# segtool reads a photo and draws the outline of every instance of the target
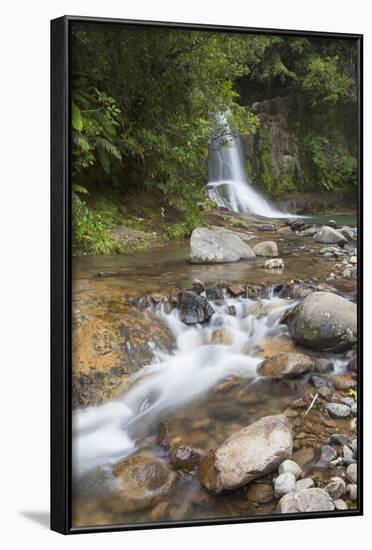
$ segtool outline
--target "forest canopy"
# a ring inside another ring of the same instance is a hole
[[[300,145],[300,160],[307,178],[292,178],[283,185],[257,172],[253,178],[255,185],[271,195],[278,195],[288,190],[349,190],[356,186],[356,61],[357,53],[354,41],[329,39],[192,31],[79,23],[74,23],[72,35],[72,143],[74,207],[74,237],[76,246],[83,244],[88,250],[92,228],[101,228],[102,237],[111,220],[101,215],[91,196],[97,186],[109,193],[136,190],[160,193],[168,203],[177,202],[192,220],[195,205],[202,195],[207,179],[208,144],[219,113],[225,113],[236,133],[243,136],[259,133],[262,121],[254,108],[254,103],[279,96],[294,97],[295,105],[290,116],[291,131]]]

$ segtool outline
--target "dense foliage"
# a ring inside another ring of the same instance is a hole
[[[228,121],[238,134],[256,133],[261,120],[250,108],[255,101],[280,95],[293,94],[298,98],[298,115],[308,122],[293,124],[303,143],[304,162],[310,163],[316,187],[330,190],[355,184],[355,135],[346,146],[340,136],[345,126],[349,129],[356,100],[355,77],[355,47],[352,42],[327,40],[152,29],[75,23],[73,28],[72,89],[73,188],[76,203],[73,209],[74,245],[87,251],[100,252],[113,249],[107,221],[96,210],[90,193],[97,186],[125,193],[130,189],[159,191],[169,204],[175,204],[188,213],[188,221],[180,220],[173,229],[177,236],[187,234],[198,221],[196,203],[207,180],[206,161],[210,136],[219,122],[221,136],[226,128],[217,115],[222,112],[227,113]],[[244,102],[239,92],[242,81],[248,84],[250,92]]]

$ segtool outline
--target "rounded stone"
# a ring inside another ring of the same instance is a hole
[[[350,500],[355,501],[357,500],[357,493],[358,493],[356,484],[349,484],[347,488],[347,491],[349,495]]]
[[[278,470],[279,474],[289,473],[293,474],[296,480],[300,477],[302,473],[302,469],[300,467],[295,461],[288,459],[289,460],[284,460],[280,465]]]
[[[295,491],[297,492],[314,487],[314,480],[311,478],[305,478],[297,481],[295,487]]]
[[[336,403],[332,402],[333,403],[328,403],[326,406],[327,411],[331,414],[331,416],[338,418],[344,418],[349,416],[351,412],[351,410],[349,406],[348,405]]]
[[[332,499],[337,499],[344,495],[344,494],[346,490],[346,484],[344,480],[342,478],[338,477],[333,477],[332,479],[331,477],[331,482],[324,488],[328,492]]]
[[[344,510],[348,510],[348,506],[346,502],[342,499],[335,499],[334,502],[336,510],[342,511]]]
[[[296,480],[295,476],[291,473],[281,473],[275,480],[274,485],[274,489],[275,495],[279,498],[293,491],[294,491]]]
[[[348,466],[346,470],[346,474],[349,480],[354,484],[358,483],[357,482],[357,465],[358,464],[354,463]]]

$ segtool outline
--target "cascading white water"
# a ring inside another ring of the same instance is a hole
[[[289,215],[274,208],[263,196],[253,189],[248,179],[245,167],[239,138],[233,135],[228,128],[228,133],[221,138],[218,130],[213,134],[209,145],[208,168],[208,183],[207,188],[209,197],[217,202],[218,205],[237,212],[249,212],[271,218],[286,217]],[[219,119],[220,124],[224,125],[229,128],[225,117],[221,116]]]
[[[176,338],[176,349],[173,353],[156,352],[156,360],[144,368],[130,379],[129,387],[119,399],[105,404],[76,411],[73,416],[73,464],[74,474],[79,476],[97,467],[105,467],[134,452],[139,446],[142,438],[148,434],[155,421],[170,411],[174,411],[207,393],[217,382],[228,376],[233,375],[252,379],[252,383],[257,379],[256,368],[262,359],[257,356],[257,346],[265,337],[285,335],[287,328],[279,323],[284,310],[296,303],[274,297],[262,301],[262,306],[267,308],[267,314],[259,318],[249,310],[258,302],[247,299],[225,298],[224,306],[220,306],[212,302],[215,313],[208,324],[193,326],[188,326],[180,322],[177,308],[168,314],[159,308],[158,313],[166,322]],[[225,345],[211,343],[211,335],[216,328],[228,331],[230,339],[229,343]],[[231,304],[236,307],[236,316],[228,315],[228,308]]]

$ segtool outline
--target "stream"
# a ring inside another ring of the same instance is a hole
[[[159,427],[166,423],[171,449],[186,445],[202,455],[221,444],[229,435],[265,416],[289,411],[295,434],[295,449],[304,472],[311,472],[321,481],[325,471],[319,464],[319,449],[333,430],[331,423],[324,425],[321,410],[314,408],[306,418],[291,406],[309,390],[310,373],[296,379],[269,380],[259,376],[255,370],[262,359],[283,352],[305,352],[315,360],[320,357],[328,359],[333,365],[332,377],[344,373],[349,359],[342,354],[309,352],[294,344],[285,325],[280,322],[285,311],[296,306],[297,300],[279,298],[275,292],[276,285],[292,279],[303,279],[314,275],[314,257],[321,246],[308,239],[294,235],[278,243],[285,261],[285,270],[264,270],[263,259],[233,264],[194,265],[187,263],[188,243],[172,242],[152,250],[129,255],[82,257],[74,259],[74,296],[84,317],[96,314],[98,319],[119,318],[129,296],[187,288],[195,277],[212,286],[223,279],[232,282],[247,281],[251,283],[266,281],[270,287],[267,296],[256,299],[233,297],[224,291],[223,300],[208,300],[216,312],[206,324],[189,326],[180,321],[177,308],[167,310],[160,302],[152,311],[154,318],[165,324],[175,342],[171,350],[160,349],[150,338],[147,343],[153,358],[131,375],[115,398],[97,406],[90,406],[73,411],[73,481],[74,525],[87,525],[209,518],[274,513],[275,502],[257,504],[247,500],[244,490],[240,489],[217,496],[208,493],[200,484],[194,473],[177,470],[177,481],[165,497],[158,499],[155,491],[138,504],[126,511],[119,506],[117,496],[126,486],[113,473],[113,466],[127,457],[138,455],[159,459],[172,468],[172,456],[159,442]],[[330,270],[329,259],[316,257],[316,278],[324,281]],[[351,281],[340,281],[337,287],[346,297],[354,290]],[[338,420],[337,429],[342,433],[351,433],[350,419]]]

